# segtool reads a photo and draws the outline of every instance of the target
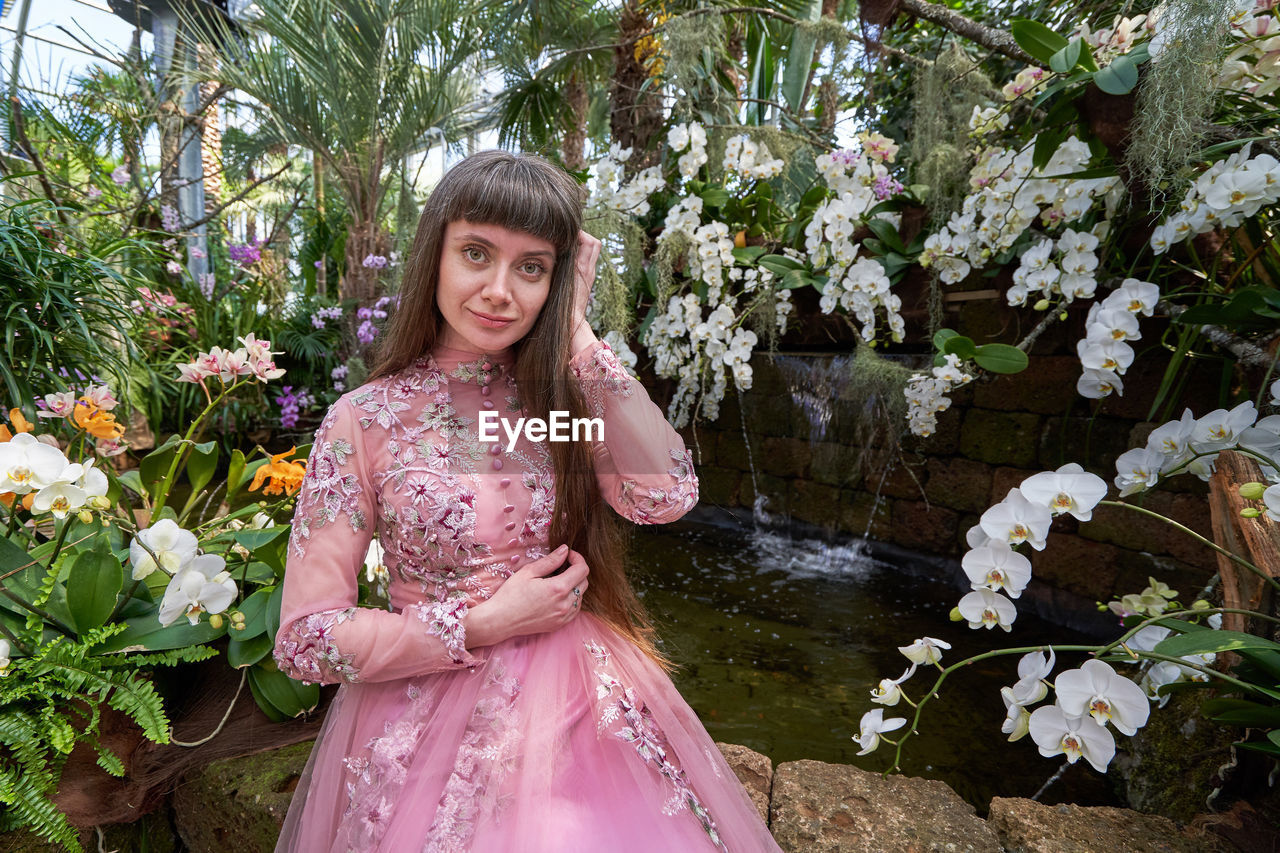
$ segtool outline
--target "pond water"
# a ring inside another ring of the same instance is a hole
[[[908,557],[895,565],[864,555],[861,543],[829,544],[814,540],[792,540],[785,534],[685,521],[662,527],[638,528],[631,543],[633,581],[658,626],[663,647],[680,668],[672,677],[715,740],[745,745],[781,762],[807,758],[881,771],[890,764],[893,748],[885,743],[871,755],[858,757],[854,740],[862,713],[875,707],[868,693],[883,677],[899,677],[909,663],[896,649],[926,634],[953,643],[943,663],[1001,646],[1088,642],[1088,638],[1021,613],[1011,633],[972,630],[947,618],[962,593],[949,583],[925,578]],[[1062,765],[1062,758],[1043,759],[1029,736],[1011,745],[1000,729],[1005,714],[998,688],[1015,683],[1017,655],[980,662],[950,677],[922,714],[921,734],[908,740],[901,767],[907,775],[941,779],[984,814],[992,796],[1030,797]],[[1041,802],[1119,805],[1107,780],[1080,761],[1045,793]],[[933,682],[938,671],[922,668],[903,687],[914,700]],[[910,717],[913,709],[901,702],[884,715]]]

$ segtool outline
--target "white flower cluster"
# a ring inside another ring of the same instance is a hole
[[[133,580],[142,580],[158,570],[172,575],[157,615],[161,624],[167,626],[185,615],[192,626],[199,623],[201,613],[217,614],[223,612],[236,599],[237,587],[226,568],[225,558],[219,555],[199,553],[198,540],[195,534],[178,526],[174,520],[165,518],[138,532],[130,544],[129,555]]]
[[[980,137],[995,133],[1006,128],[1010,121],[1008,111],[993,107],[984,108],[975,104],[969,122],[970,136]]]
[[[638,362],[637,356],[631,349],[622,333],[616,330],[611,330],[605,334],[603,341],[614,353],[622,365],[634,376],[636,366]]]
[[[931,435],[937,428],[936,415],[949,408],[951,401],[946,395],[952,390],[971,381],[972,377],[963,371],[960,358],[954,354],[946,354],[944,364],[933,368],[931,375],[916,374],[911,377],[904,391],[908,406],[907,417],[911,433],[923,437]]]
[[[684,152],[678,159],[677,167],[682,177],[687,180],[696,176],[699,170],[708,160],[708,155],[706,150],[707,138],[705,130],[702,125],[696,122],[685,124],[678,124],[672,127],[668,134],[667,142],[674,153]]]
[[[1059,298],[1067,304],[1076,299],[1093,298],[1097,284],[1096,272],[1100,261],[1095,251],[1099,243],[1099,237],[1093,232],[1077,232],[1067,227],[1056,242],[1046,236],[1021,254],[1019,266],[1013,274],[1013,285],[1006,293],[1007,303],[1012,306],[1024,306],[1032,294],[1040,294],[1047,299]]]
[[[1280,45],[1280,7],[1272,0],[1236,0],[1235,12],[1232,17],[1232,33],[1239,43],[1227,56],[1218,79],[1218,85],[1223,88],[1246,92],[1258,98],[1266,98],[1280,89],[1280,66],[1276,60]]]
[[[735,173],[748,180],[762,180],[774,178],[781,174],[784,164],[782,160],[773,158],[764,142],[756,143],[749,135],[743,134],[731,138],[727,141],[723,165],[724,171]]]
[[[649,196],[665,186],[660,167],[654,166],[642,170],[629,181],[624,183],[625,173],[624,163],[632,156],[632,148],[621,148],[618,143],[614,143],[606,156],[601,158],[594,166],[595,184],[591,201],[607,208],[639,216],[647,214],[649,210]]]
[[[1109,214],[1124,188],[1118,177],[1089,179],[1056,177],[1084,170],[1091,156],[1088,146],[1073,135],[1060,145],[1043,169],[1033,168],[1034,138],[1021,149],[991,148],[981,151],[970,175],[971,192],[947,225],[927,238],[920,261],[924,267],[937,267],[942,282],[955,285],[969,275],[972,269],[983,267],[995,256],[1008,251],[1037,219],[1047,228],[1076,221],[1092,208],[1096,199],[1106,197]]]
[[[905,330],[900,297],[890,292],[890,282],[882,265],[872,258],[858,259],[859,247],[852,239],[854,232],[869,210],[878,203],[876,184],[890,179],[884,163],[859,152],[843,150],[819,156],[815,161],[823,178],[836,195],[818,205],[805,231],[807,253],[815,271],[824,271],[828,279],[822,290],[820,310],[830,314],[838,306],[855,317],[861,325],[861,336],[868,341],[876,339],[876,309],[883,310],[890,335],[895,342],[900,341]],[[898,216],[881,213],[880,217],[896,227]]]
[[[1082,396],[1091,399],[1099,399],[1112,393],[1123,394],[1123,384],[1120,378],[1134,360],[1134,351],[1127,342],[1141,337],[1137,318],[1138,314],[1151,317],[1161,295],[1157,285],[1129,277],[1101,302],[1092,306],[1086,319],[1086,337],[1077,343],[1077,352],[1083,367],[1083,373],[1077,383],[1077,392]]]
[[[703,199],[695,194],[682,199],[668,210],[662,233],[657,238],[659,242],[671,239],[677,235],[683,235],[692,240],[695,233],[701,224],[701,216],[703,209]]]
[[[693,244],[688,251],[689,271],[692,278],[701,280],[708,285],[708,302],[714,306],[720,303],[725,282],[725,270],[732,267],[734,263],[734,242],[725,223],[718,221],[714,221],[698,227],[692,234]]]
[[[1190,187],[1179,206],[1180,210],[1154,229],[1149,243],[1157,255],[1165,253],[1172,245],[1218,227],[1233,228],[1259,213],[1261,209],[1280,202],[1280,160],[1266,153],[1250,158],[1251,142],[1235,154],[1210,166]]]
[[[1166,423],[1152,431],[1144,447],[1128,450],[1117,458],[1115,483],[1122,497],[1143,491],[1155,485],[1161,477],[1189,471],[1206,482],[1213,473],[1217,454],[1221,450],[1239,448],[1270,460],[1261,464],[1264,476],[1274,484],[1280,484],[1280,478],[1275,463],[1280,456],[1280,414],[1258,419],[1258,413],[1252,401],[1246,401],[1229,410],[1220,408],[1198,419],[1187,408],[1179,420]]]
[[[36,436],[29,432],[21,432],[4,442],[0,442],[0,493],[9,493],[21,497],[34,493],[28,508],[35,514],[52,513],[58,520],[90,504],[100,509],[106,504],[108,478],[90,459],[83,463],[71,463],[59,448],[57,440],[51,435]]]

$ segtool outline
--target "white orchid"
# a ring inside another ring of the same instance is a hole
[[[1048,507],[1028,500],[1018,488],[1013,488],[1004,500],[984,512],[979,523],[985,533],[993,539],[1005,542],[1012,546],[1027,542],[1036,550],[1044,550],[1045,540],[1053,518]]]
[[[1108,396],[1113,392],[1123,394],[1124,386],[1119,374],[1112,370],[1106,370],[1086,367],[1077,382],[1077,393],[1088,399],[1100,399]]]
[[[1266,516],[1271,520],[1280,522],[1280,484],[1270,486],[1263,492],[1262,499],[1264,503]]]
[[[1104,481],[1096,475],[1086,472],[1077,463],[1069,463],[1052,472],[1042,472],[1025,479],[1019,486],[1020,492],[1031,502],[1046,505],[1054,516],[1066,513],[1081,521],[1090,521],[1093,509],[1106,495],[1107,487]]]
[[[193,626],[199,623],[201,613],[217,614],[225,611],[235,598],[237,591],[236,585],[225,568],[225,561],[221,556],[205,554],[193,558],[186,567],[176,573],[171,580],[164,594],[158,614],[161,625],[168,626],[184,615]]]
[[[80,477],[82,469],[80,465],[74,463],[66,467],[63,476],[53,483],[41,489],[36,493],[32,503],[32,512],[39,514],[50,512],[58,519],[64,518],[71,512],[78,510],[84,506],[88,498],[87,492],[73,482]]]
[[[1065,714],[1076,716],[1088,714],[1100,725],[1110,722],[1122,733],[1131,736],[1146,723],[1150,712],[1150,706],[1142,689],[1132,681],[1118,674],[1105,661],[1089,660],[1077,669],[1061,673],[1056,680],[1057,702]]]
[[[1146,490],[1157,483],[1166,460],[1164,455],[1157,451],[1145,448],[1136,448],[1127,451],[1119,456],[1116,461],[1117,475],[1114,481],[1121,497]]]
[[[891,718],[887,720],[883,719],[884,708],[877,708],[865,713],[860,720],[860,730],[859,735],[853,738],[862,748],[856,755],[866,755],[878,747],[882,734],[896,730],[906,724],[906,718]]]
[[[1126,278],[1121,285],[1104,299],[1101,303],[1104,309],[1118,309],[1151,317],[1161,295],[1158,285],[1132,278]]]
[[[198,543],[195,534],[179,527],[175,521],[165,518],[147,528],[139,531],[130,545],[130,561],[132,565],[132,578],[140,581],[160,567],[172,575],[186,568],[197,555]]]
[[[1191,445],[1197,453],[1234,447],[1240,434],[1246,429],[1253,426],[1257,418],[1257,412],[1252,401],[1246,401],[1229,410],[1223,409],[1213,411],[1197,420],[1191,436]]]
[[[911,645],[903,647],[897,649],[914,664],[921,665],[936,664],[940,662],[942,650],[951,648],[950,644],[944,641],[926,636],[915,640]]]
[[[988,544],[965,553],[962,559],[962,567],[974,590],[985,588],[994,591],[1004,590],[1013,598],[1018,598],[1031,578],[1032,567],[1028,558],[1012,549],[1007,543],[999,540],[990,540]]]
[[[385,563],[385,555],[384,550],[379,540],[374,537],[370,542],[364,561],[366,581],[374,585],[376,593],[383,597],[387,596],[391,578]]]
[[[982,628],[990,629],[998,626],[1008,632],[1017,615],[1015,606],[1008,598],[984,587],[967,594],[961,599],[958,605],[959,612],[973,629]]]
[[[1135,352],[1126,342],[1103,338],[1105,339],[1083,339],[1077,342],[1077,354],[1083,367],[1101,371],[1110,371],[1122,375],[1134,361]]]
[[[1057,705],[1040,708],[1031,713],[1028,723],[1029,732],[1043,757],[1051,757],[1064,753],[1068,762],[1073,764],[1082,757],[1099,772],[1105,772],[1115,753],[1115,742],[1110,732],[1089,717],[1069,717]]]
[[[1190,409],[1185,409],[1179,421],[1170,421],[1156,428],[1148,437],[1146,448],[1160,454],[1164,457],[1161,467],[1161,472],[1167,472],[1186,461],[1193,453],[1190,444],[1196,421]]]
[[[70,463],[61,451],[41,441],[31,433],[17,433],[9,441],[0,443],[0,492],[11,492],[20,496],[40,490],[58,481],[62,473]]]
[[[11,663],[10,656],[11,648],[10,641],[6,639],[0,639],[0,677],[7,676]]]

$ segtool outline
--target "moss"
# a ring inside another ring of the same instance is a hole
[[[241,853],[273,851],[295,787],[312,747],[310,741],[258,754],[213,762],[197,777],[179,788],[174,799],[175,818],[182,839],[192,853],[213,853],[233,849]]]
[[[1216,0],[1170,0],[1160,14],[1160,24],[1168,39],[1166,48],[1155,62],[1150,63],[1138,93],[1131,143],[1126,152],[1126,161],[1136,178],[1152,190],[1153,210],[1163,198],[1180,195],[1189,179],[1188,159],[1203,148],[1217,97],[1215,81],[1228,41],[1231,4]]]

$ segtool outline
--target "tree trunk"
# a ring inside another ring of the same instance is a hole
[[[589,105],[589,98],[586,86],[581,73],[575,72],[570,79],[566,87],[565,98],[570,110],[570,125],[563,135],[561,155],[566,168],[574,171],[581,170],[585,165],[585,147],[587,116]]]
[[[630,164],[631,172],[657,163],[659,152],[655,149],[646,150],[647,144],[658,139],[658,134],[663,122],[661,95],[657,87],[643,88],[650,74],[636,57],[636,43],[641,35],[650,29],[650,22],[636,0],[626,0],[620,14],[618,46],[614,48],[615,67],[610,83],[611,111],[611,135],[623,148],[632,147],[634,151]]]
[[[1242,499],[1237,490],[1242,483],[1262,481],[1261,469],[1253,459],[1233,451],[1222,451],[1217,458],[1215,472],[1210,481],[1210,506],[1214,538],[1218,545],[1250,562],[1271,578],[1280,578],[1280,525],[1264,515],[1252,519],[1240,517],[1240,510],[1255,503]],[[1272,587],[1262,578],[1219,553],[1218,562],[1224,607],[1253,610],[1266,615],[1277,615],[1277,600]],[[1250,619],[1242,614],[1224,614],[1222,627],[1228,630],[1252,632],[1267,637],[1276,636],[1276,625],[1260,619]]]
[[[201,126],[203,173],[204,177],[205,211],[206,217],[216,210],[220,202],[223,187],[222,172],[222,132],[220,111],[216,102],[211,102],[202,115],[197,118]],[[216,67],[217,55],[209,46],[201,45],[198,53],[200,65],[206,68]],[[209,81],[202,84],[199,89],[201,102],[208,100],[217,89],[219,84]]]

